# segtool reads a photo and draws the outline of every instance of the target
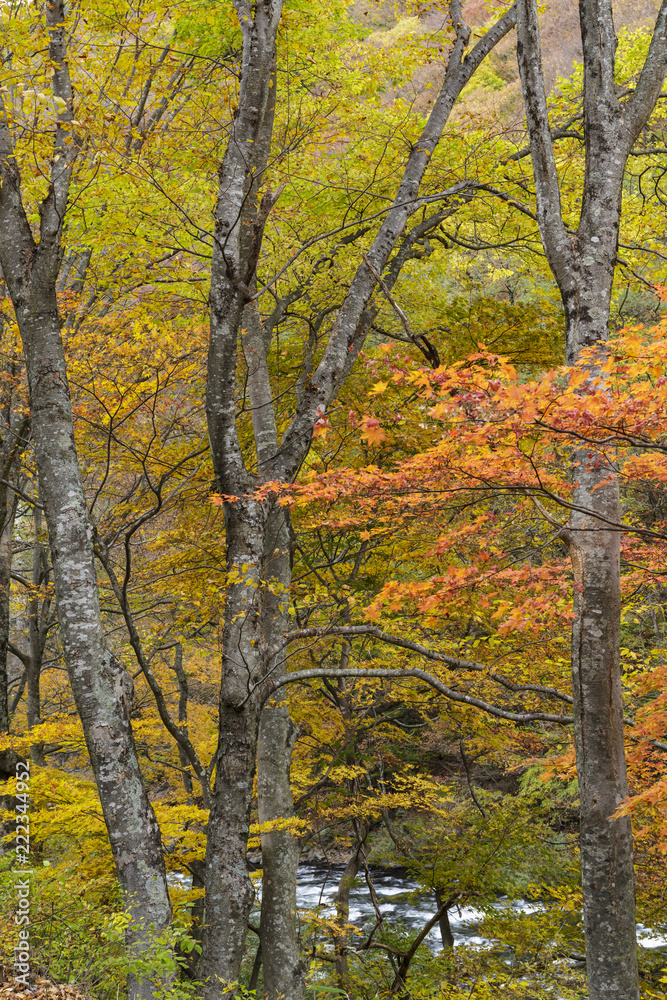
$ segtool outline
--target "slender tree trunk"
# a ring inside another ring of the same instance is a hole
[[[349,922],[349,897],[352,886],[361,866],[360,854],[362,849],[362,844],[360,843],[356,852],[349,860],[340,879],[336,901],[336,922],[339,928],[334,933],[334,944],[335,966],[339,987],[348,994],[350,985],[349,972],[347,956],[347,939],[348,933],[343,927]]]
[[[619,641],[620,623],[620,534],[607,526],[620,520],[619,486],[609,458],[592,448],[577,448],[573,455],[574,504],[584,510],[574,512],[562,534],[569,547],[575,583],[572,661],[576,756],[580,790],[581,861],[589,996],[593,1000],[635,1000],[639,997],[631,829],[629,820],[611,818],[628,792],[625,766]],[[566,351],[568,364],[579,363],[584,348],[603,350],[609,335],[610,305],[619,234],[623,177],[629,152],[652,112],[664,81],[667,50],[667,3],[663,1],[645,64],[632,94],[621,104],[615,77],[616,38],[610,0],[579,0],[584,69],[584,134],[586,161],[580,221],[576,232],[567,229],[562,217],[559,184],[552,142],[542,67],[536,0],[518,0],[517,53],[525,104],[536,190],[538,220],[545,251],[562,296],[566,320]],[[592,378],[598,374],[594,354],[587,361]]]
[[[152,937],[169,923],[171,914],[159,828],[144,788],[130,721],[133,682],[106,646],[100,610],[89,519],[75,446],[73,418],[56,293],[62,254],[62,234],[73,168],[79,148],[74,117],[74,98],[67,60],[67,16],[63,0],[45,6],[52,91],[61,103],[56,116],[48,192],[39,206],[39,239],[35,240],[22,197],[20,172],[14,153],[10,123],[0,115],[0,261],[17,319],[28,372],[33,438],[52,559],[60,635],[73,695],[79,712],[125,903],[133,919],[127,936],[133,949],[142,952]],[[151,995],[150,982],[131,980],[127,988],[130,997]]]
[[[40,594],[45,565],[45,560],[41,537],[42,527],[41,511],[36,507],[33,514],[34,538],[32,554],[32,589],[30,599],[28,603],[30,660],[27,669],[27,723],[30,728],[39,724],[41,711],[40,682],[43,653],[43,647],[41,631],[41,603]]]
[[[436,889],[434,894],[439,914],[438,920],[442,943],[444,950],[452,950],[454,946],[454,939],[449,920],[448,909],[443,909],[444,899],[441,891]]]
[[[289,563],[277,565],[289,548],[274,501],[254,499],[253,493],[263,482],[292,480],[309,449],[315,420],[325,411],[349,373],[368,328],[362,318],[377,281],[366,265],[360,266],[316,373],[308,374],[293,422],[279,446],[270,383],[256,304],[253,300],[263,227],[274,200],[269,192],[257,207],[258,193],[270,150],[275,94],[276,37],[282,6],[279,0],[234,0],[243,37],[243,57],[238,107],[220,171],[211,275],[207,402],[207,419],[217,486],[224,502],[228,580],[223,635],[220,730],[207,843],[206,880],[206,919],[201,970],[206,981],[206,1000],[219,996],[222,981],[236,981],[240,970],[247,920],[254,897],[244,862],[261,707],[275,675],[281,671],[283,659],[275,651],[281,649],[285,633],[290,580]],[[419,185],[457,97],[485,56],[516,22],[514,7],[464,56],[471,30],[462,21],[459,0],[451,0],[456,35],[444,83],[429,121],[411,154],[396,199],[368,256],[381,273],[416,206]],[[236,367],[241,329],[249,376],[257,461],[256,472],[246,469],[236,426]],[[283,885],[284,899],[274,912],[286,912],[293,888]],[[272,963],[265,945],[262,952],[265,969]]]
[[[176,674],[179,690],[178,720],[181,726],[187,726],[188,720],[188,687],[187,676],[183,668],[183,660],[182,643],[177,643],[175,650],[174,670]],[[182,776],[185,793],[189,796],[193,796],[193,781],[188,769],[190,765],[186,752],[183,746],[179,743],[179,759],[182,770]]]
[[[9,728],[9,711],[7,661],[10,627],[11,572],[12,562],[12,546],[14,523],[16,511],[16,495],[10,487],[2,485],[0,489],[0,517],[1,521],[0,536],[0,732],[7,732]]]
[[[249,992],[256,990],[258,984],[262,963],[262,950],[261,937],[258,943],[258,947],[255,956],[248,985]]]
[[[205,899],[201,897],[195,901],[191,911],[190,935],[201,949],[203,938],[203,928],[205,917]],[[196,860],[190,863],[190,869],[193,875],[193,888],[205,888],[205,861]],[[200,953],[194,950],[187,955],[187,963],[190,974],[194,978],[199,978],[199,969]]]
[[[296,881],[300,851],[297,838],[288,830],[277,830],[261,834],[263,879],[260,929],[264,970],[264,982],[270,1000],[277,1000],[281,997],[298,1000],[303,997],[305,986],[304,967],[299,955],[297,934]],[[258,816],[260,825],[275,820],[290,818],[293,814],[289,767],[297,730],[290,718],[287,706],[266,706],[261,715],[257,756],[257,773]]]

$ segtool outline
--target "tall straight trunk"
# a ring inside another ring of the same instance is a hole
[[[228,577],[237,581],[228,587],[224,612],[222,670],[219,712],[219,732],[215,776],[207,831],[205,920],[200,975],[206,981],[205,998],[220,997],[221,983],[238,981],[242,959],[248,919],[254,898],[246,861],[255,760],[261,708],[260,693],[255,688],[262,671],[261,637],[258,604],[264,531],[263,505],[252,498],[225,504]]]
[[[609,459],[593,447],[577,447],[572,455],[575,511],[561,535],[569,547],[575,585],[572,663],[576,758],[580,790],[581,862],[589,1000],[635,1000],[639,998],[631,827],[628,818],[614,819],[613,814],[627,795],[620,660],[620,533],[609,526],[620,522],[619,484]],[[624,102],[620,102],[615,76],[616,37],[610,0],[579,0],[584,70],[584,117],[585,171],[580,221],[576,232],[569,231],[562,218],[559,183],[549,123],[535,0],[518,0],[517,53],[526,110],[540,231],[546,254],[561,293],[566,319],[566,353],[568,364],[578,364],[586,347],[603,351],[609,336],[610,306],[619,235],[623,177],[629,152],[654,108],[664,80],[667,51],[667,2],[663,0],[646,61],[634,90]],[[585,360],[592,378],[598,374],[594,351]]]
[[[215,239],[211,269],[210,326],[206,406],[210,442],[218,490],[223,495],[243,495],[241,500],[224,502],[227,571],[230,582],[227,588],[224,614],[218,748],[207,835],[205,920],[200,975],[206,981],[205,1000],[217,1000],[224,983],[236,981],[240,972],[249,915],[254,896],[247,869],[247,841],[262,698],[261,681],[265,668],[261,627],[262,571],[266,506],[249,495],[259,481],[245,469],[236,426],[236,356],[242,316],[253,278],[261,233],[256,231],[252,215],[270,147],[275,96],[276,37],[282,10],[282,0],[257,0],[253,10],[245,0],[234,0],[243,37],[242,70],[238,105],[229,142],[219,170],[220,186],[215,216]]]
[[[361,263],[316,371],[305,375],[293,421],[279,443],[272,391],[255,294],[256,272],[264,225],[275,198],[268,191],[259,203],[258,194],[270,151],[276,88],[276,36],[282,8],[281,0],[234,0],[243,37],[242,71],[238,107],[220,170],[211,271],[210,322],[207,387],[207,421],[217,485],[224,506],[228,582],[224,615],[218,749],[207,838],[205,928],[200,972],[206,981],[205,1000],[219,997],[222,983],[238,980],[248,917],[253,897],[245,860],[256,749],[262,706],[275,678],[283,672],[285,638],[290,580],[288,527],[273,499],[259,500],[253,492],[264,483],[293,480],[310,447],[314,423],[334,398],[351,369],[368,329],[364,313],[376,285],[375,271],[382,272],[417,205],[420,184],[457,97],[483,59],[515,24],[515,8],[511,8],[465,55],[471,31],[463,21],[458,0],[450,0],[451,15],[456,34],[443,84],[428,122],[409,157],[396,198],[368,254],[373,270]],[[236,369],[239,339],[246,355],[257,463],[252,473],[246,468],[237,429]],[[279,906],[265,912],[264,925],[291,906],[292,885],[273,880],[285,895]],[[279,957],[280,974],[300,983],[298,970],[286,974],[287,964]],[[273,961],[263,945],[262,954],[265,970]],[[269,853],[269,868],[277,856]]]
[[[0,732],[7,732],[9,728],[9,709],[7,663],[8,649],[10,634],[11,569],[12,565],[12,545],[16,506],[16,495],[10,486],[2,484],[0,488],[0,655]]]
[[[33,513],[34,537],[32,557],[32,592],[28,603],[29,615],[29,632],[30,644],[29,662],[27,668],[27,722],[29,727],[39,724],[41,707],[40,686],[41,671],[44,645],[41,625],[42,613],[42,603],[40,599],[40,591],[45,571],[45,555],[41,539],[42,523],[40,510],[36,507]]]
[[[39,208],[39,240],[34,237],[22,198],[20,171],[14,153],[10,123],[0,116],[0,262],[13,304],[23,346],[28,376],[33,437],[52,560],[60,635],[73,694],[80,716],[125,904],[132,918],[127,940],[135,951],[143,952],[154,935],[168,924],[171,914],[159,828],[144,787],[130,723],[132,683],[128,673],[107,648],[101,618],[89,520],[74,440],[74,426],[56,292],[62,253],[62,234],[73,167],[78,151],[74,117],[74,100],[67,60],[67,18],[63,0],[45,6],[53,94],[61,101],[55,123],[49,189]],[[151,995],[149,981],[130,979],[129,997]]]
[[[298,949],[296,901],[296,881],[300,850],[298,840],[289,829],[279,829],[261,834],[263,880],[260,931],[262,947],[265,986],[270,1000],[277,1000],[281,997],[297,1000],[303,997],[305,988],[304,968]],[[294,814],[290,785],[290,759],[297,733],[286,705],[270,706],[264,708],[261,716],[257,754],[257,779],[258,817],[260,824],[281,819],[288,819]]]
[[[620,532],[604,529],[595,514],[617,524],[620,519],[619,484],[599,455],[586,448],[576,450],[574,461],[574,503],[594,514],[574,513],[569,526],[570,550],[575,582],[574,621],[572,643],[574,730],[580,798],[580,836],[582,881],[589,990],[592,998],[638,997],[638,987],[632,830],[629,817],[610,819],[628,793],[624,748],[623,715],[620,661]]]

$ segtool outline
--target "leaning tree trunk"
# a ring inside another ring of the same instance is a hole
[[[333,934],[335,967],[339,988],[349,995],[350,982],[348,962],[347,958],[349,933],[346,926],[349,921],[349,902],[350,892],[361,865],[361,852],[364,846],[359,841],[356,853],[349,859],[340,879],[336,900],[336,924]]]
[[[34,276],[31,300],[20,304],[17,313],[26,355],[30,386],[33,434],[52,559],[60,634],[74,698],[80,715],[121,888],[133,923],[131,941],[141,950],[145,938],[152,936],[151,925],[158,931],[169,923],[171,914],[159,828],[144,787],[130,724],[132,685],[130,675],[106,647],[99,606],[96,574],[85,500],[76,453],[65,362],[55,303]],[[135,995],[150,996],[150,984],[135,987]]]
[[[49,189],[39,208],[39,241],[34,237],[22,197],[21,180],[9,122],[0,115],[0,262],[13,305],[26,358],[34,445],[51,552],[61,641],[73,694],[80,716],[125,904],[132,918],[127,937],[133,950],[142,953],[154,936],[170,922],[171,913],[159,827],[144,787],[130,723],[132,684],[129,674],[107,648],[101,619],[89,518],[75,447],[73,417],[56,292],[62,249],[62,235],[72,173],[79,146],[75,130],[74,99],[68,66],[66,12],[63,0],[45,6],[53,92],[60,102],[55,122]],[[129,977],[128,996],[149,996],[152,992],[150,982]]]
[[[443,908],[445,901],[441,890],[436,889],[434,894],[439,914],[438,922],[440,931],[443,948],[446,951],[453,949],[455,942],[449,919],[449,912],[447,908]]]
[[[611,527],[620,523],[619,484],[608,458],[594,447],[577,447],[572,456],[575,510],[562,536],[569,546],[575,583],[572,661],[576,756],[580,790],[581,862],[589,997],[593,1000],[636,1000],[639,996],[631,828],[628,818],[614,819],[614,813],[628,793],[624,751],[619,638],[620,626],[620,531]],[[616,37],[610,0],[579,0],[584,70],[584,113],[585,171],[580,220],[575,233],[564,224],[543,76],[536,0],[518,0],[517,49],[535,181],[538,221],[546,255],[562,296],[566,321],[566,349],[568,364],[585,363],[593,378],[599,375],[595,351],[602,352],[609,335],[610,306],[620,227],[623,177],[629,152],[654,108],[665,77],[667,49],[667,0],[663,0],[644,67],[630,95],[621,103],[615,76]]]

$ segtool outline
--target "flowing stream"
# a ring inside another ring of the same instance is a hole
[[[436,911],[434,896],[420,890],[419,884],[399,869],[386,869],[372,868],[372,877],[381,912],[387,924],[400,923],[415,933],[419,932]],[[299,866],[297,889],[297,905],[300,910],[309,910],[327,906],[329,915],[335,913],[335,899],[343,869],[340,865],[327,866],[308,864]],[[494,943],[481,935],[478,928],[483,914],[470,906],[455,907],[449,913],[450,926],[454,936],[455,945],[464,944],[482,948]],[[363,873],[356,878],[350,893],[349,921],[368,930],[376,923],[376,914]],[[658,932],[653,932],[638,923],[638,937],[643,947],[654,949],[667,949],[667,937]],[[530,914],[540,911],[540,903],[518,900],[511,904],[518,913]],[[443,947],[437,923],[424,940],[434,953]],[[507,899],[500,898],[498,906],[507,906]]]
[[[397,922],[417,934],[437,911],[433,895],[422,891],[419,885],[400,869],[386,869],[373,867],[371,873],[381,913],[388,927]],[[335,900],[344,865],[303,864],[299,866],[297,888],[297,906],[300,911],[319,909],[328,916],[335,915]],[[465,944],[481,948],[497,944],[480,934],[479,929],[482,913],[471,906],[454,906],[449,912],[449,921],[456,945]],[[358,875],[350,891],[349,921],[364,929],[370,929],[378,919],[363,872]],[[644,948],[667,951],[667,936],[637,923],[638,940]],[[528,915],[541,909],[540,903],[517,899],[510,904],[519,913]],[[426,936],[425,942],[434,953],[443,948],[438,924]],[[191,886],[191,876],[173,873],[168,878],[171,883]],[[255,884],[258,892],[255,904],[255,915],[258,919],[261,894],[261,881]],[[498,906],[507,907],[507,896],[498,899]]]

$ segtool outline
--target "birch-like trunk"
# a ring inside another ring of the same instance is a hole
[[[143,952],[154,935],[169,923],[171,914],[159,827],[144,787],[130,723],[132,683],[128,673],[107,648],[101,618],[89,520],[75,445],[73,418],[56,293],[62,250],[62,234],[73,167],[78,149],[74,128],[73,95],[67,60],[67,18],[63,0],[55,0],[45,8],[54,95],[63,103],[55,124],[49,189],[40,206],[38,240],[33,234],[22,198],[21,181],[9,121],[0,116],[0,262],[13,304],[22,341],[28,376],[33,438],[52,560],[61,641],[73,695],[80,715],[125,905],[133,918],[127,938],[133,951]],[[131,979],[128,985],[129,998],[152,995],[149,981]]]
[[[281,997],[298,1000],[304,996],[305,985],[304,966],[299,954],[297,929],[296,882],[300,851],[299,841],[289,829],[277,829],[261,834],[263,880],[260,931],[263,960],[263,977],[269,1000],[277,1000]],[[286,705],[264,707],[261,717],[257,755],[257,773],[258,817],[260,824],[292,818],[293,804],[290,786],[290,759],[297,733]]]
[[[608,526],[620,523],[619,485],[610,458],[593,447],[574,449],[572,467],[575,511],[562,535],[570,551],[575,586],[572,662],[576,757],[580,791],[581,861],[589,1000],[639,1000],[631,826],[628,818],[616,819],[612,816],[628,793],[624,749],[620,654],[620,532]],[[536,0],[518,0],[517,53],[525,104],[536,190],[538,220],[545,251],[562,296],[566,321],[566,353],[568,364],[580,362],[583,348],[603,350],[609,335],[610,306],[619,235],[623,178],[629,152],[654,108],[664,80],[667,49],[667,1],[662,4],[645,64],[632,94],[621,103],[615,78],[616,38],[610,0],[579,0],[584,69],[584,133],[586,161],[581,213],[576,233],[564,225],[542,68]],[[592,378],[598,374],[594,354],[587,361]]]
[[[16,509],[16,496],[11,488],[3,484],[0,488],[0,649],[0,732],[7,732],[9,728],[9,709],[7,663],[8,649],[10,634],[10,615],[12,548],[14,524]]]
[[[200,974],[206,981],[205,1000],[217,1000],[225,983],[238,980],[253,894],[245,859],[256,751],[262,705],[277,674],[282,674],[284,658],[276,653],[284,644],[290,583],[289,536],[286,520],[272,499],[259,501],[252,494],[262,483],[292,481],[309,450],[315,421],[322,415],[349,374],[368,329],[364,314],[376,285],[375,273],[384,270],[411,214],[417,210],[420,184],[457,97],[487,54],[515,23],[514,7],[465,55],[470,35],[456,0],[450,6],[456,33],[444,81],[427,124],[411,152],[394,203],[368,253],[374,271],[360,264],[316,371],[305,375],[293,421],[280,442],[277,435],[272,391],[256,300],[256,269],[264,222],[273,202],[270,193],[259,203],[258,193],[270,152],[276,89],[276,37],[282,6],[279,0],[234,0],[243,36],[242,74],[237,110],[220,171],[211,273],[207,403],[208,428],[218,490],[224,501],[228,583],[224,616],[218,750],[207,839],[205,926]],[[247,359],[257,467],[250,473],[244,463],[236,425],[236,371],[239,337]],[[282,917],[291,909],[296,869],[291,861],[289,882],[271,870],[280,855],[268,851],[268,877],[275,891],[283,893],[262,914],[265,938],[277,943],[280,929],[268,930],[273,918],[293,934],[293,925]],[[300,990],[301,975],[296,963],[296,943],[293,939],[274,960],[263,942],[262,955],[267,983],[290,982]],[[289,772],[288,756],[279,764],[283,776]],[[285,809],[291,811],[285,786]]]
[[[60,636],[74,698],[80,715],[125,904],[132,916],[131,946],[140,950],[152,936],[151,924],[157,932],[169,924],[171,913],[159,828],[145,790],[134,743],[131,724],[132,680],[123,666],[106,647],[99,606],[97,582],[86,503],[77,460],[65,361],[56,310],[46,311],[50,290],[36,287],[25,305],[19,299],[17,313],[28,366],[33,434],[52,559]],[[150,984],[132,983],[133,996],[150,996]]]

